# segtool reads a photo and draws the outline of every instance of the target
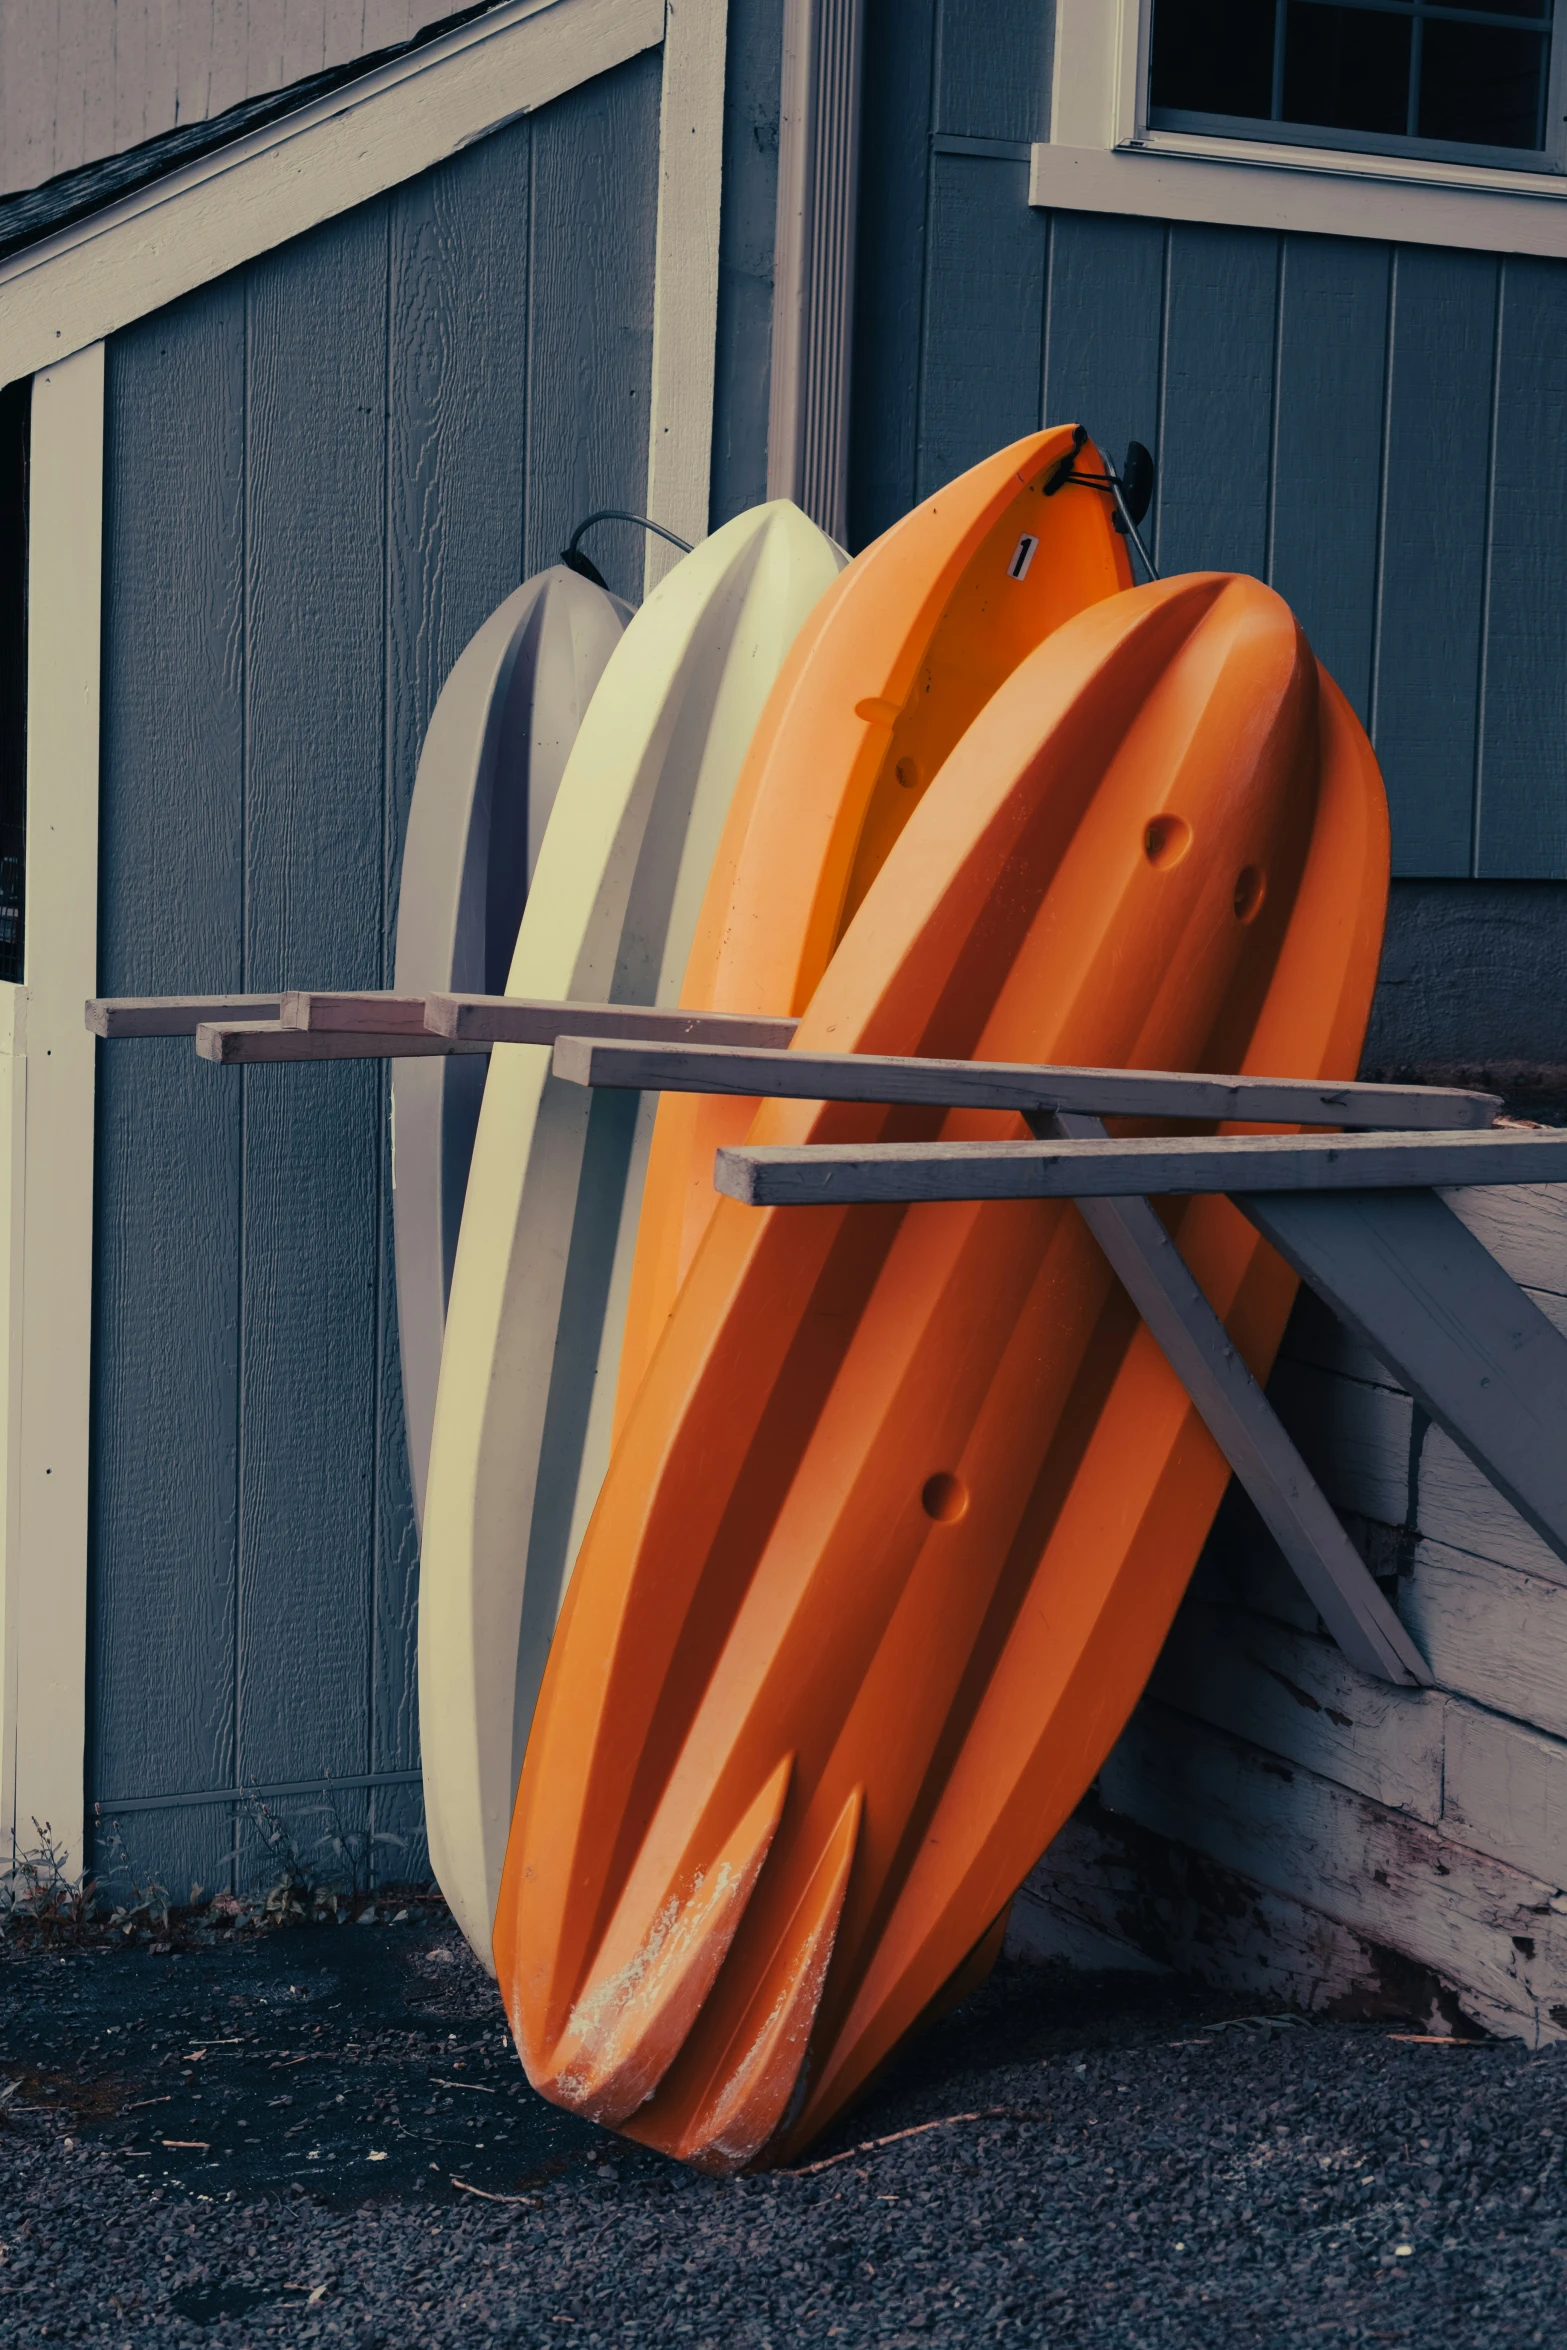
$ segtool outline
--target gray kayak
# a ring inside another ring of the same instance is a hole
[[[522,583],[478,630],[451,671],[430,719],[410,806],[399,893],[393,986],[398,994],[503,991],[544,829],[588,702],[631,613],[627,604],[559,564]],[[441,1347],[463,1203],[488,1065],[486,1056],[394,1060],[391,1079],[394,1250],[404,1410],[416,1515],[422,1524]]]

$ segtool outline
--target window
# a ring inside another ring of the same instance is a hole
[[[1149,57],[1147,122],[1151,130],[1253,136],[1278,142],[1523,167],[1557,169],[1551,93],[1552,0],[1321,0],[1154,0]]]

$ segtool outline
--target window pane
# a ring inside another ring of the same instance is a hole
[[[1267,118],[1271,113],[1271,102],[1275,9],[1272,0],[1156,0],[1150,60],[1150,102],[1153,107]]]
[[[1483,12],[1513,17],[1533,17],[1543,20],[1549,20],[1553,0],[1433,0],[1436,5],[1448,4],[1472,13]]]
[[[1365,132],[1401,134],[1406,133],[1412,24],[1409,18],[1343,6],[1314,5],[1310,0],[1291,0],[1287,15],[1283,119]]]
[[[1418,131],[1422,137],[1534,149],[1541,144],[1541,98],[1547,51],[1547,39],[1533,34],[1427,19],[1424,30]]]

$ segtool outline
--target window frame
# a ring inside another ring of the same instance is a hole
[[[1486,162],[1338,144],[1313,146],[1287,138],[1153,128],[1146,119],[1152,0],[1057,0],[1048,138],[1031,146],[1029,202],[1037,207],[1285,229],[1567,259],[1567,139],[1552,170]],[[1567,96],[1567,0],[1554,0],[1550,110],[1559,139]]]
[[[1165,119],[1154,123],[1150,97],[1152,25],[1156,0],[1138,0],[1135,140],[1162,148],[1167,141],[1213,141],[1375,157],[1542,176],[1567,174],[1567,126],[1562,119],[1567,99],[1563,54],[1567,47],[1567,5],[1555,0],[1548,18],[1532,27],[1551,40],[1544,106],[1547,139],[1543,147],[1526,149],[1427,139],[1411,134],[1367,133],[1309,124],[1162,110]]]

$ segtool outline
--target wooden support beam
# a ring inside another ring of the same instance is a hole
[[[1485,1247],[1430,1190],[1331,1195],[1300,1193],[1260,1196],[1237,1190],[1234,1202],[1393,1374],[1557,1554],[1567,1560],[1567,1340]]]
[[[1077,1202],[1081,1214],[1339,1647],[1358,1670],[1403,1686],[1432,1685],[1431,1670],[1350,1542],[1340,1521],[1146,1198],[1084,1199]],[[1103,1126],[1093,1117],[1066,1116],[1039,1122],[1068,1140],[1102,1138]]]
[[[490,1046],[403,1031],[377,1033],[361,1030],[308,1029],[289,1026],[280,1021],[230,1023],[204,1022],[194,1031],[197,1056],[227,1066],[266,1063],[338,1061],[350,1059],[488,1054]]]
[[[786,1046],[798,1026],[794,1019],[686,1011],[674,1008],[437,993],[426,998],[425,1026],[434,1034],[465,1040],[553,1045],[563,1033],[652,1042],[724,1044],[734,1046]]]
[[[1539,1184],[1567,1182],[1567,1134],[1531,1132],[1419,1135],[1250,1136],[1045,1143],[954,1143],[727,1147],[716,1155],[715,1187],[746,1204],[788,1206],[1038,1197],[1072,1198],[1164,1194],[1280,1192]]]
[[[201,1024],[274,1021],[279,1017],[281,999],[277,991],[270,994],[88,999],[85,1006],[85,1025],[90,1032],[104,1038],[193,1035]]]
[[[390,991],[288,991],[282,995],[278,1018],[285,1027],[315,1032],[423,1035],[425,1031],[425,997],[400,995]]]
[[[606,1042],[607,1029],[588,1035],[562,1032],[553,1058],[555,1075],[576,1084],[670,1091],[1013,1109],[1027,1113],[1070,1112],[1357,1128],[1443,1130],[1491,1127],[1502,1102],[1494,1095],[1446,1089],[1026,1064],[1011,1064],[852,1054],[822,1055],[704,1043]]]

